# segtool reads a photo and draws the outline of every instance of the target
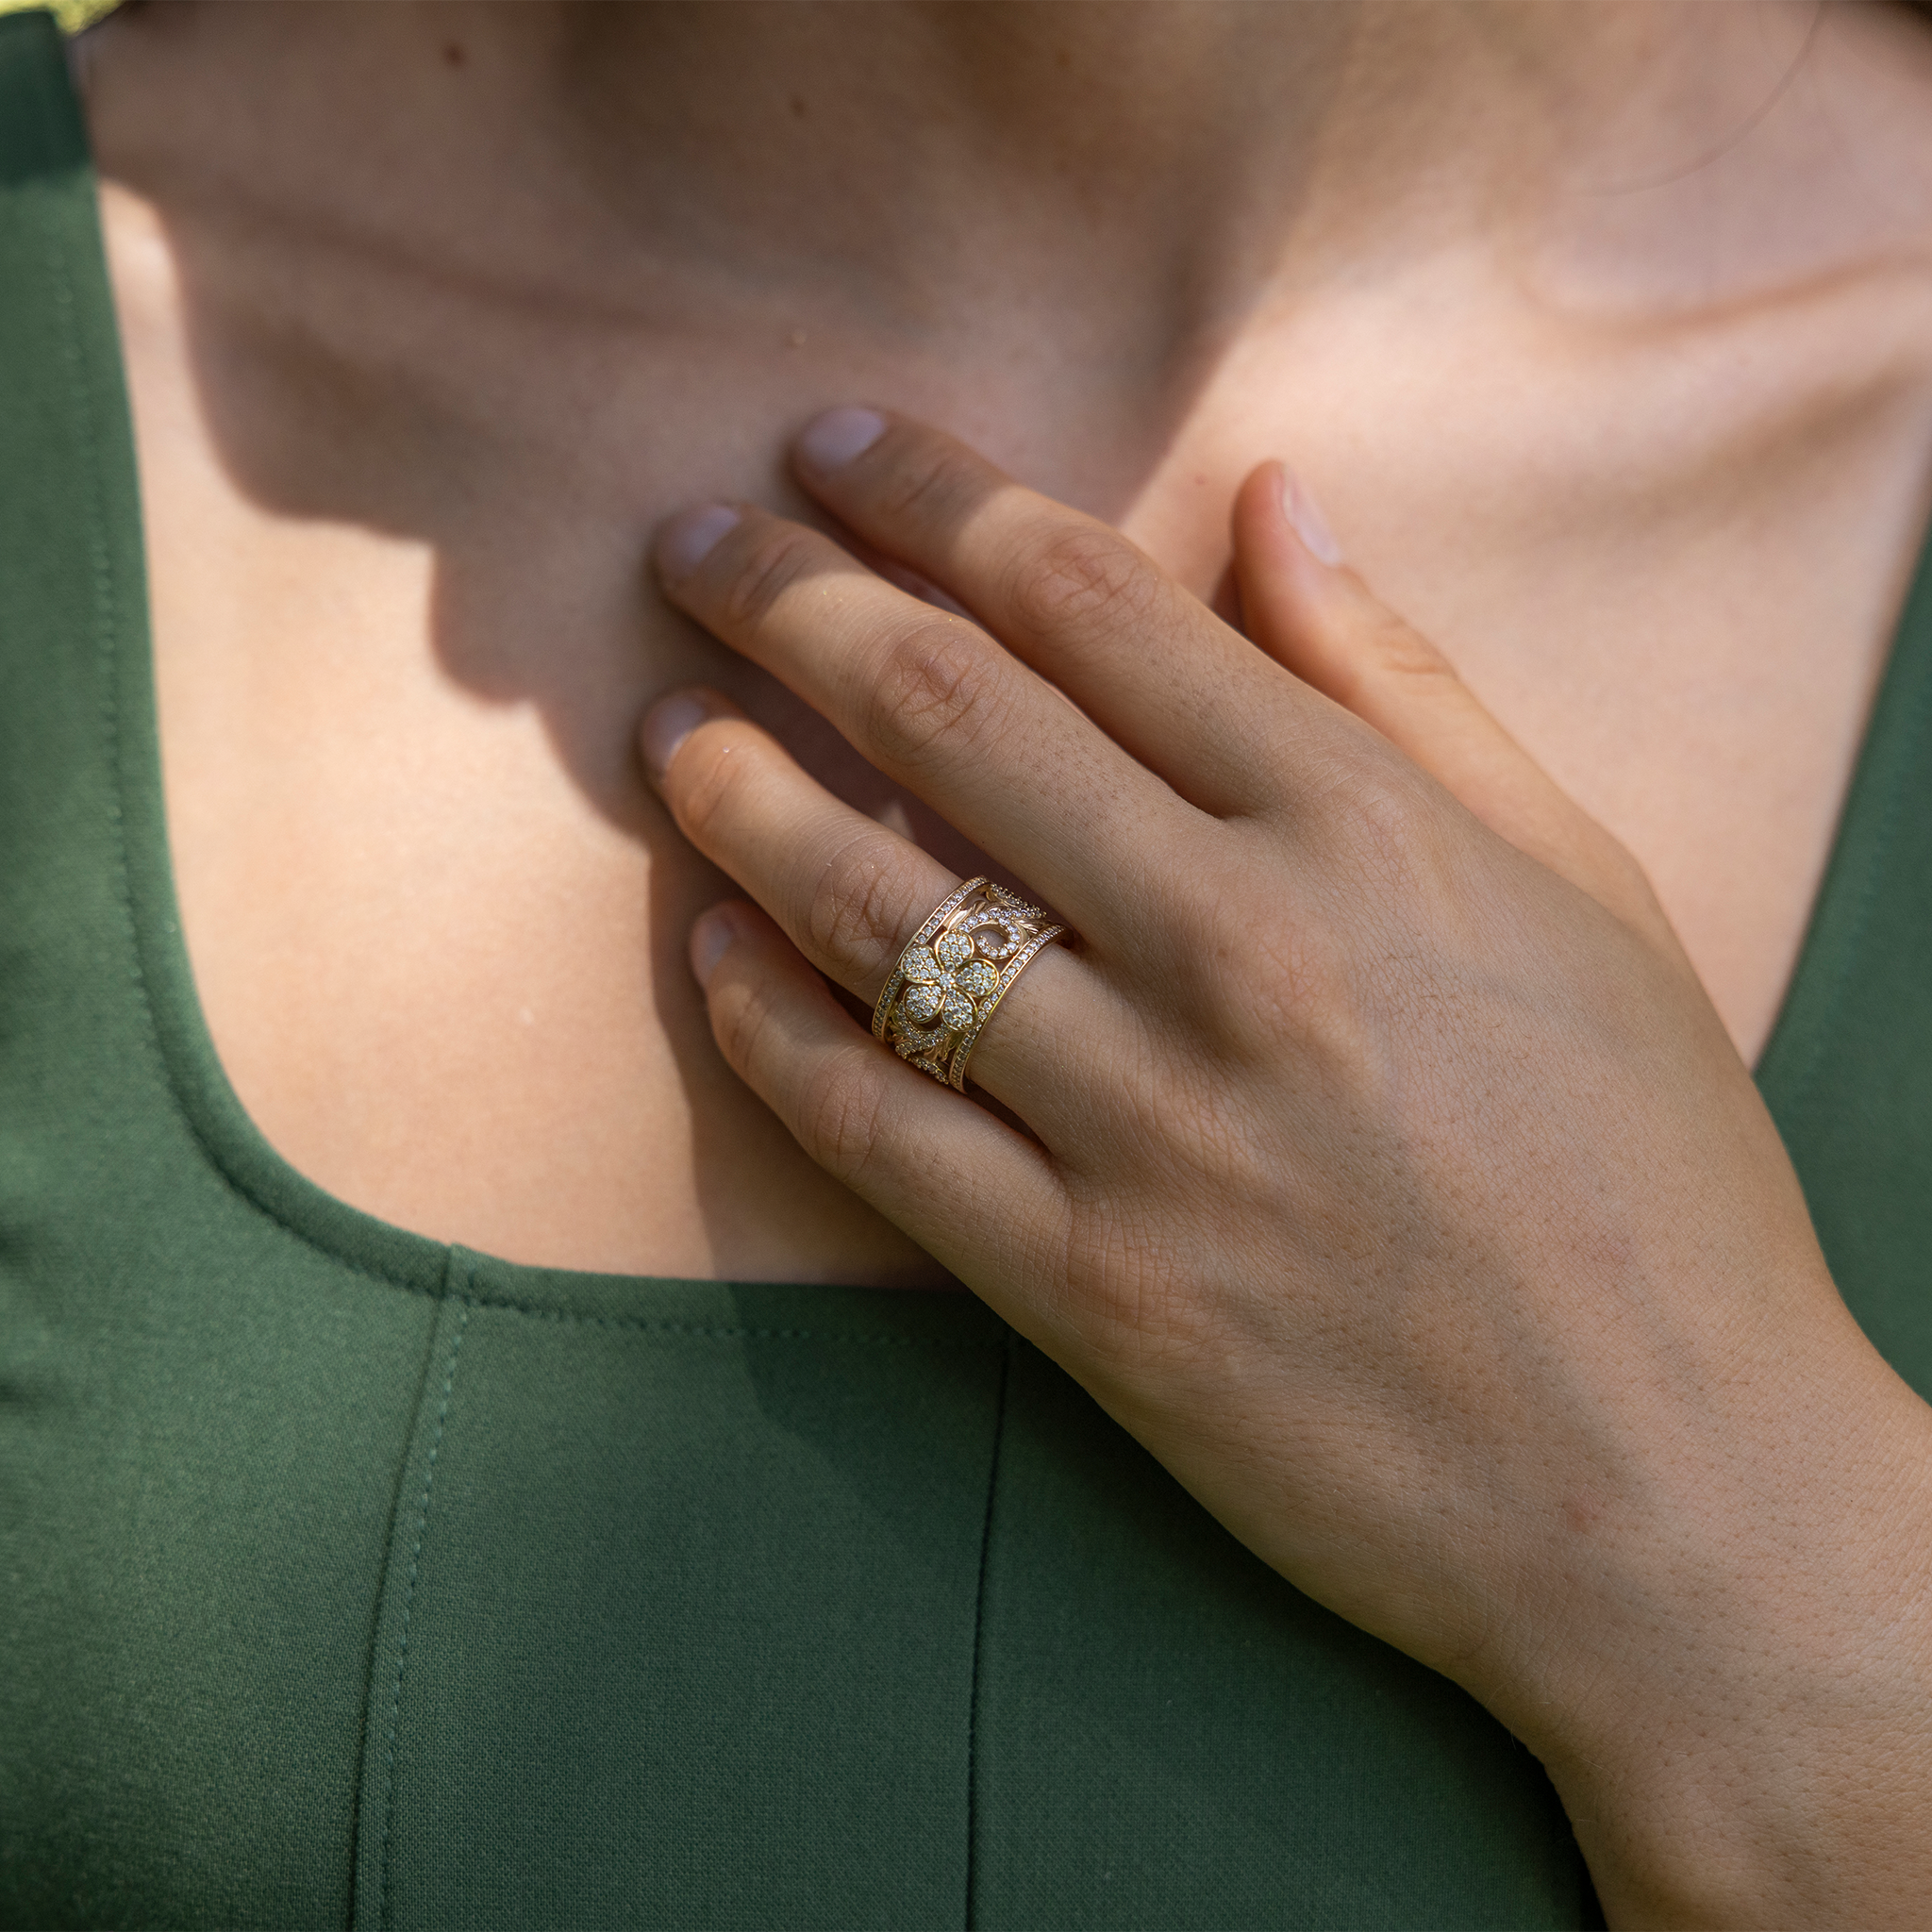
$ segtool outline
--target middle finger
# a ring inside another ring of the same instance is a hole
[[[710,507],[677,517],[660,535],[657,558],[667,596],[726,643],[772,672],[831,722],[872,765],[908,787],[1006,868],[1041,890],[1091,940],[1117,937],[1165,869],[1159,855],[1181,823],[1208,821],[978,626],[901,591],[860,565],[828,537],[749,507]]]

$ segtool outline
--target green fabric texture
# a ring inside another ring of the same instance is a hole
[[[1066,1377],[970,1297],[595,1276],[514,1267],[384,1226],[314,1189],[267,1147],[228,1090],[203,1026],[177,927],[162,812],[133,451],[85,139],[48,15],[0,17],[0,1924],[242,1926],[1523,1927],[1600,1924],[1575,1843],[1540,1766],[1460,1691],[1304,1599],[1232,1541]],[[1922,1290],[1928,1114],[1907,1074],[1932,1049],[1916,936],[1931,933],[1922,692],[1932,687],[1932,608],[1922,594],[1906,625],[1832,874],[1768,1075],[1849,1298],[1908,1374],[1932,1369]]]
[[[1840,1291],[1872,1341],[1907,1382],[1932,1400],[1932,544],[1928,544],[1911,587],[1796,977],[1757,1071],[1757,1079],[1801,1176],[1818,1232]]]

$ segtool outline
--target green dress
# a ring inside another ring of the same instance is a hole
[[[1237,1544],[1056,1368],[968,1296],[597,1276],[512,1266],[382,1225],[305,1182],[267,1147],[224,1080],[196,1004],[173,897],[158,772],[136,475],[86,142],[50,19],[0,17],[0,1922],[8,1925],[889,1927],[1573,1926],[1599,1922],[1586,1870],[1541,1766],[1460,1690],[1307,1601]],[[1847,1299],[1902,1372],[1932,1387],[1932,592],[1922,583],[1906,616],[1811,937],[1763,1074]]]

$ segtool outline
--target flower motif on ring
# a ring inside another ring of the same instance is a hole
[[[974,941],[963,932],[950,931],[941,934],[931,947],[911,947],[900,964],[908,983],[900,1003],[907,1017],[922,1026],[937,1024],[947,1032],[960,1032],[972,1025],[976,1016],[976,1002],[991,993],[999,981],[995,966],[978,956]]]

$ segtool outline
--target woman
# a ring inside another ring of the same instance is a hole
[[[1578,1924],[1909,1924],[1926,1881],[1928,1416],[1838,1296],[1922,1382],[1932,1350],[1924,1302],[1920,691],[1932,690],[1932,616],[1900,609],[1926,510],[1932,54],[1909,15],[1616,5],[1582,8],[146,8],[98,29],[80,61],[103,227],[50,28],[7,25],[7,483],[6,1208],[11,1568],[6,1916],[25,1923]],[[1068,922],[988,1018],[962,1096],[869,1039],[862,1019],[958,880],[991,869]],[[1837,1270],[1748,1074],[1757,1056]]]

